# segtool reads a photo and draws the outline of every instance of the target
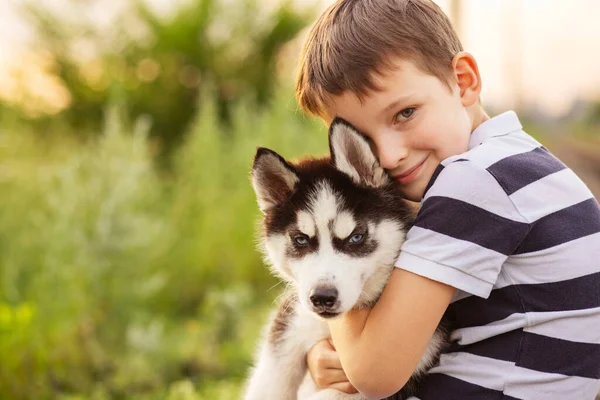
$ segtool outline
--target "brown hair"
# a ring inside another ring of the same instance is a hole
[[[463,49],[460,41],[449,20],[440,8],[432,0],[338,0],[319,17],[311,30],[302,50],[299,71],[296,83],[296,94],[299,105],[307,113],[325,117],[324,108],[332,95],[339,95],[349,90],[361,98],[371,90],[379,90],[373,80],[373,73],[381,73],[393,69],[394,57],[412,61],[423,72],[437,77],[450,87],[452,58]]]

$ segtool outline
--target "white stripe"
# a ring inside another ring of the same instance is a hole
[[[595,379],[565,376],[560,374],[544,373],[514,366],[511,378],[504,391],[506,395],[525,400],[538,400],[542,399],[547,400],[565,400],[570,399],[577,400],[594,399],[600,388],[600,381]]]
[[[596,233],[547,249],[522,255],[509,256],[503,265],[494,289],[500,288],[515,284],[535,284],[557,282],[576,278],[595,273],[600,272],[600,233]]]
[[[492,175],[486,170],[469,162],[456,162],[445,168],[427,193],[424,199],[434,196],[441,196],[448,197],[468,203],[505,218],[516,221],[522,222],[526,222],[517,210],[512,202],[508,197],[503,189]]]
[[[494,137],[485,140],[482,144],[463,154],[462,158],[467,158],[477,165],[485,169],[504,158],[519,154],[530,152],[541,145],[530,136],[523,131],[512,133],[509,135]]]
[[[506,394],[524,400],[557,399],[593,399],[600,387],[600,381],[593,379],[578,377],[569,377],[558,374],[541,372],[518,367],[510,362],[460,352],[441,355],[440,365],[431,369],[429,373],[443,373],[461,380],[493,390],[502,391]]]
[[[467,274],[459,269],[444,265],[435,262],[407,252],[402,251],[398,259],[395,264],[395,267],[400,268],[421,276],[450,285],[460,290],[468,291],[482,298],[487,298],[492,290],[492,284],[484,281],[474,276]]]
[[[552,248],[521,255],[510,256],[502,266],[497,280],[493,288],[497,289],[516,284],[536,284],[558,282],[576,278],[598,272],[600,268],[596,260],[600,260],[600,232],[574,240]],[[457,291],[451,302],[455,302],[471,296],[469,292]],[[582,259],[584,253],[586,258]]]
[[[464,274],[473,276],[473,278],[484,281],[492,285],[497,279],[502,263],[506,260],[507,256],[465,240],[458,239],[416,226],[414,226],[408,231],[407,240],[403,246],[401,251],[421,256],[425,255],[429,261],[459,270]],[[452,285],[462,290],[475,294],[475,288],[464,287],[465,285],[455,282],[458,286]],[[410,268],[406,264],[401,263],[397,266]],[[403,257],[401,252],[399,260]]]
[[[592,193],[578,177],[571,170],[567,168],[547,176],[524,187],[509,196],[523,216],[530,222],[536,221],[540,218],[593,197]]]
[[[463,328],[454,330],[451,334],[451,340],[456,342],[460,345],[467,345],[485,340],[501,334],[525,327],[527,324],[527,318],[525,314],[519,313],[515,313],[503,319],[485,325]]]
[[[551,312],[539,312],[515,313],[501,320],[495,321],[486,325],[457,329],[451,333],[451,340],[456,342],[460,345],[467,345],[482,341],[511,331],[523,328],[524,331],[549,337],[583,343],[600,344],[600,307],[591,309]]]
[[[537,312],[527,313],[527,317],[531,326],[524,329],[527,332],[570,341],[583,343],[600,344],[600,308],[594,308],[580,310],[553,312]]]
[[[430,369],[428,373],[442,373],[470,383],[494,390],[501,391],[504,389],[507,377],[512,373],[514,366],[513,362],[498,360],[461,352],[441,354],[439,366]]]

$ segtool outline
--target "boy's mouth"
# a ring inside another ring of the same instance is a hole
[[[415,179],[428,157],[424,158],[420,163],[401,174],[400,174],[393,176],[393,179],[397,181],[398,183],[403,184],[407,184],[411,182]]]

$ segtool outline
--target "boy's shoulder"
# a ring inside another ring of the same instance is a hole
[[[529,184],[561,171],[570,169],[539,142],[525,131],[514,111],[508,111],[482,123],[471,134],[468,150],[461,154],[448,158],[442,162],[442,167],[451,170],[456,169],[459,162],[468,168],[484,170],[495,178],[509,196]],[[460,167],[462,173],[466,168]]]
[[[444,164],[452,163],[458,160],[468,160],[474,165],[486,169],[496,165],[500,162],[512,164],[511,161],[518,160],[526,162],[525,166],[529,166],[527,161],[535,161],[530,156],[542,151],[547,151],[538,141],[524,131],[523,127],[514,111],[507,111],[480,124],[472,133],[470,137],[468,151],[460,155],[445,160]]]
[[[597,206],[592,193],[576,174],[535,139],[524,131],[515,113],[507,112],[485,122],[472,133],[468,152],[443,160],[435,180],[430,183],[432,194],[450,196],[475,205],[482,203],[501,204],[504,216],[530,223],[550,214],[582,202],[589,201],[591,207]]]

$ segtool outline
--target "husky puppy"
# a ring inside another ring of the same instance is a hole
[[[273,272],[288,284],[279,306],[266,327],[262,344],[257,355],[245,395],[245,400],[294,400],[298,398],[354,400],[363,399],[360,394],[349,395],[333,389],[318,390],[307,372],[306,357],[308,350],[321,339],[330,337],[326,319],[336,317],[354,308],[374,306],[391,273],[408,229],[414,217],[413,212],[402,196],[397,185],[391,181],[371,150],[367,140],[348,123],[338,118],[330,125],[329,140],[331,158],[305,159],[292,164],[270,149],[259,148],[255,157],[251,177],[259,206],[264,214],[262,225],[263,250]],[[409,396],[426,370],[438,361],[440,352],[447,340],[445,330],[440,327],[435,333],[413,376],[395,398]]]

